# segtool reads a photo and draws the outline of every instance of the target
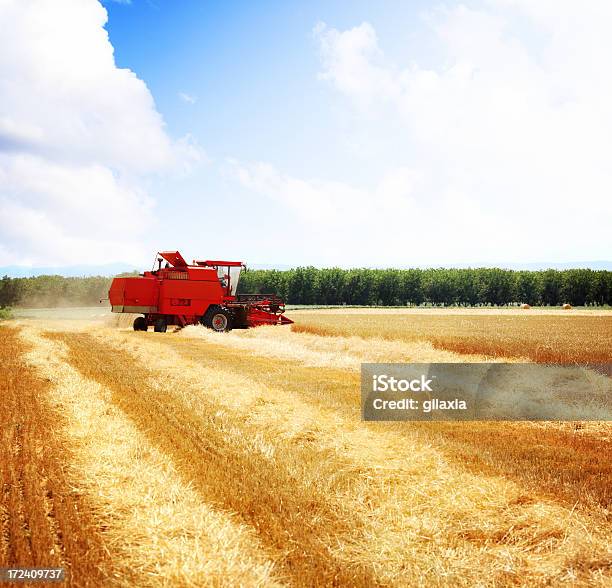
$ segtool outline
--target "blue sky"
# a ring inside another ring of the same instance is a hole
[[[313,31],[318,22],[329,22],[342,29],[370,21],[390,40],[385,49],[406,55],[417,49],[418,27],[423,2],[388,2],[383,10],[369,2],[249,3],[134,1],[130,3],[105,2],[110,17],[107,26],[118,66],[133,69],[148,86],[173,138],[191,134],[205,150],[212,163],[180,180],[160,181],[150,189],[156,198],[159,217],[185,223],[189,233],[198,234],[201,220],[209,216],[223,217],[228,201],[243,209],[248,218],[238,223],[240,233],[249,236],[235,243],[225,231],[212,230],[211,240],[198,241],[208,250],[212,246],[219,254],[249,257],[251,245],[263,240],[265,246],[255,254],[257,263],[335,263],[307,254],[311,239],[318,237],[315,231],[295,225],[300,216],[253,195],[226,178],[223,168],[226,157],[245,162],[268,161],[292,176],[375,185],[387,162],[356,160],[346,140],[353,122],[344,100],[318,78],[320,68],[319,47]],[[192,217],[178,220],[177,210],[184,206]],[[338,259],[336,263],[347,263],[347,259]]]
[[[0,264],[59,265],[111,262],[147,263],[157,249],[181,249],[187,257],[234,258],[257,264],[369,266],[447,265],[473,263],[598,260],[612,258],[610,236],[612,171],[607,154],[612,152],[612,79],[606,57],[612,49],[605,23],[612,10],[606,1],[579,7],[568,1],[491,0],[456,2],[212,2],[153,0],[112,1],[84,0],[8,0],[0,8],[0,22],[11,22],[10,32],[0,40],[0,172]]]
[[[387,10],[381,10],[370,2],[286,2],[239,2],[229,3],[186,1],[179,2],[134,0],[131,4],[106,2],[109,19],[108,27],[118,66],[132,69],[147,83],[171,133],[178,135],[191,133],[214,147],[217,155],[250,159],[272,159],[293,173],[319,173],[330,161],[320,148],[322,138],[333,142],[345,122],[337,116],[344,107],[317,78],[320,67],[317,44],[312,29],[321,21],[333,23],[335,27],[348,28],[366,21],[373,22],[379,31],[388,32],[394,49],[410,51],[410,27],[418,23],[419,3],[387,2]],[[198,102],[191,105],[179,100],[180,91],[196,97]],[[402,14],[401,23],[395,24],[391,15]],[[291,151],[301,154],[307,151],[309,158],[291,156]],[[328,173],[333,177],[336,171],[333,167]]]

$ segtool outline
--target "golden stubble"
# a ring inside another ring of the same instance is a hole
[[[244,352],[265,357],[274,357],[280,360],[296,361],[308,366],[342,369],[358,372],[362,362],[399,363],[416,362],[420,363],[437,362],[459,363],[491,361],[493,359],[483,355],[464,355],[435,348],[430,342],[423,340],[388,340],[381,337],[366,338],[358,335],[333,335],[321,336],[315,332],[303,331],[286,327],[266,326],[255,329],[238,330],[227,333],[216,333],[201,326],[188,326],[177,333],[180,338],[199,339],[215,345],[234,348],[237,352]],[[497,361],[503,361],[500,357]]]
[[[347,399],[349,394],[341,387],[357,375],[345,370],[317,369],[287,360],[280,369],[276,358],[265,359],[206,341],[198,343],[176,335],[120,333],[106,329],[87,336],[58,335],[70,349],[70,360],[81,372],[114,390],[114,403],[125,411],[140,430],[146,430],[150,442],[172,458],[184,477],[189,477],[202,498],[232,512],[255,531],[269,551],[279,550],[276,562],[280,573],[289,580],[328,583],[335,577],[342,583],[413,585],[533,585],[566,581],[584,585],[603,584],[610,579],[609,537],[601,513],[590,514],[543,497],[524,485],[492,473],[473,469],[434,445],[427,430],[409,430],[361,423],[349,409],[339,410],[329,403],[331,391],[322,391],[317,401],[317,383],[331,381]],[[112,357],[112,369],[100,368],[95,357]],[[268,370],[276,374],[276,383],[262,376]]]
[[[439,311],[435,313],[372,313],[312,312],[297,313],[293,318],[297,321],[291,327],[294,332],[321,336],[360,337],[368,339],[410,342],[427,342],[437,349],[464,355],[478,355],[493,358],[522,358],[542,363],[612,363],[612,314],[582,314],[573,316],[554,313],[521,314],[504,312],[458,313]]]
[[[114,584],[114,566],[96,519],[92,502],[75,488],[73,472],[66,467],[71,458],[72,449],[64,434],[65,416],[51,400],[49,381],[38,373],[26,360],[25,355],[31,348],[18,337],[18,329],[0,325],[0,364],[0,439],[0,567],[64,567],[69,586],[94,587]]]
[[[227,513],[220,512],[204,502],[177,472],[172,460],[150,444],[142,433],[110,400],[110,392],[102,385],[85,377],[66,362],[66,345],[42,336],[34,326],[24,326],[21,337],[33,347],[26,360],[51,382],[51,397],[66,418],[66,434],[73,448],[73,462],[66,464],[79,482],[78,491],[84,493],[96,506],[96,516],[116,567],[115,583],[125,586],[266,586],[277,585],[272,562],[251,531]],[[98,357],[95,361],[104,362],[105,357]]]

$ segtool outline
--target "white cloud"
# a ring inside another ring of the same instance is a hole
[[[270,163],[241,164],[231,160],[231,169],[242,185],[252,191],[291,211],[292,215],[279,214],[279,220],[296,228],[304,224],[312,238],[301,245],[308,251],[306,258],[311,263],[352,266],[359,264],[376,266],[421,263],[459,262],[470,257],[470,248],[461,242],[465,231],[476,231],[482,238],[495,239],[499,228],[487,212],[473,208],[462,193],[451,193],[444,195],[444,207],[418,197],[424,190],[422,175],[416,170],[404,167],[390,169],[375,186],[364,188],[341,182],[315,179],[305,180],[281,173]],[[448,247],[449,243],[455,243],[451,252]],[[269,209],[270,204],[262,204],[262,208]]]
[[[30,0],[1,0],[0,5],[0,160],[0,239],[4,261],[40,263],[77,263],[85,261],[100,262],[107,259],[137,261],[141,258],[140,241],[152,227],[151,202],[142,191],[140,179],[145,174],[175,169],[200,156],[196,145],[186,140],[176,146],[167,135],[148,88],[133,72],[115,65],[112,46],[104,27],[107,17],[105,9],[96,0]]]
[[[20,263],[65,262],[142,259],[151,254],[134,237],[142,233],[141,226],[146,229],[153,221],[151,214],[152,202],[139,187],[119,177],[108,168],[98,164],[74,165],[63,162],[59,164],[36,156],[2,154],[0,158],[0,177],[2,188],[2,214],[0,218],[0,233],[11,258],[15,255]]]
[[[612,17],[612,3],[532,2],[525,0],[498,0],[475,10],[462,5],[438,10],[426,16],[432,40],[441,59],[435,67],[421,64],[415,55],[402,67],[395,67],[382,51],[374,28],[368,22],[342,32],[319,23],[314,31],[321,51],[322,77],[355,103],[355,126],[362,115],[375,111],[387,121],[395,121],[410,157],[404,162],[422,177],[421,187],[414,197],[423,211],[435,206],[435,220],[450,257],[460,252],[469,260],[560,260],[609,258],[612,254],[609,228],[612,224],[612,167],[608,164],[612,146],[612,71],[607,63],[612,47],[607,25]],[[465,229],[457,233],[457,224]]]
[[[235,172],[242,185],[275,201],[279,205],[288,207],[301,218],[313,223],[322,228],[338,225],[340,220],[353,222],[363,220],[367,216],[361,205],[368,196],[367,191],[352,187],[340,182],[298,179],[281,173],[271,164],[261,162],[249,165],[236,165]]]
[[[369,23],[365,22],[358,26],[343,32],[328,28],[324,23],[318,23],[312,31],[320,44],[321,57],[325,70],[318,75],[320,79],[333,81],[339,90],[361,101],[366,107],[374,98],[392,96],[396,90],[396,83],[391,73],[380,66],[383,56],[379,47],[376,33],[374,29]]]
[[[195,104],[197,101],[197,97],[191,94],[190,94],[183,92],[179,92],[178,97],[184,102],[190,104]]]

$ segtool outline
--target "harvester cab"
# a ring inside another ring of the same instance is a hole
[[[214,261],[210,260],[204,261],[198,261],[194,260],[193,265],[200,267],[211,267],[216,270],[218,278],[226,296],[236,297],[241,271],[247,267],[241,262],[221,261]]]
[[[178,251],[158,252],[158,267],[137,277],[118,277],[113,280],[109,293],[112,312],[143,314],[134,320],[134,330],[147,330],[150,325],[158,332],[166,332],[168,325],[184,326],[198,323],[217,331],[227,331],[233,328],[246,328],[264,325],[285,325],[294,322],[284,316],[285,302],[274,294],[237,294],[241,271],[247,268],[242,261],[195,260],[189,265]]]

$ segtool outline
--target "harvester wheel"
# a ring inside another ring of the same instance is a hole
[[[217,309],[205,316],[205,326],[215,331],[220,332],[229,331],[232,327],[230,314],[227,310],[221,309]]]
[[[165,319],[163,318],[158,318],[155,322],[154,327],[154,331],[157,332],[162,332],[162,333],[166,332],[167,328],[167,323]]]
[[[145,317],[139,316],[134,320],[133,325],[133,329],[136,331],[147,331],[148,326]]]

